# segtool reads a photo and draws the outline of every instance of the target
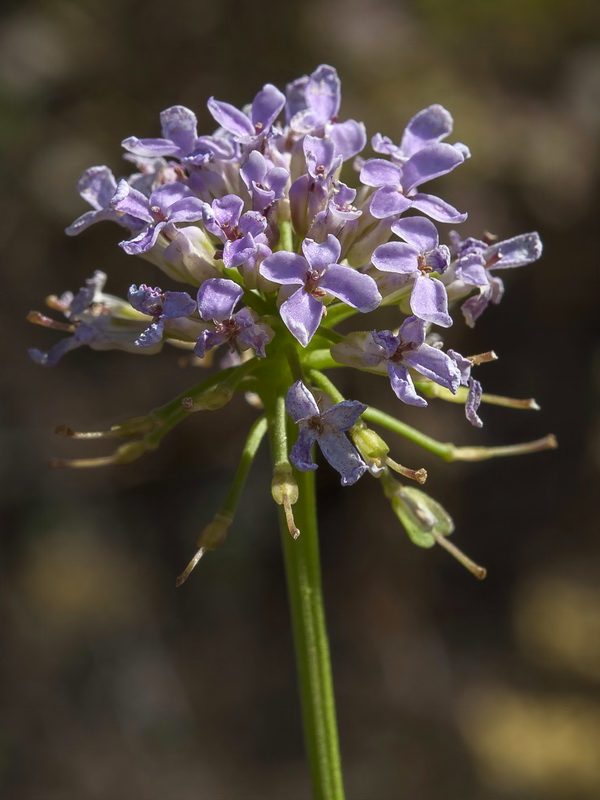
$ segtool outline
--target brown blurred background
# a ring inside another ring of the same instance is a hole
[[[442,440],[497,445],[557,433],[559,451],[478,465],[446,465],[395,439],[395,457],[430,470],[429,490],[455,515],[457,544],[490,570],[481,585],[442,552],[416,550],[405,536],[373,479],[344,490],[327,466],[319,470],[323,563],[348,799],[361,800],[596,800],[600,795],[600,492],[598,197],[600,109],[600,10],[593,0],[454,0],[294,0],[282,3],[37,0],[4,4],[0,28],[0,153],[2,160],[3,385],[1,399],[2,536],[0,774],[3,797],[19,800],[243,800],[308,797],[286,597],[267,457],[261,453],[250,480],[239,519],[222,549],[204,559],[188,584],[176,592],[173,581],[191,555],[195,536],[223,498],[253,411],[240,401],[208,418],[198,414],[168,436],[159,451],[130,466],[94,471],[50,472],[48,458],[100,454],[110,448],[58,439],[51,432],[61,422],[83,430],[105,427],[159,405],[198,380],[196,370],[180,367],[172,348],[151,359],[81,349],[48,371],[28,360],[26,347],[49,348],[57,335],[23,322],[48,294],[76,288],[96,268],[109,272],[108,290],[122,294],[131,282],[160,282],[156,269],[121,252],[117,227],[102,224],[71,240],[62,229],[86,208],[74,189],[81,170],[98,163],[125,174],[118,142],[127,135],[157,136],[159,110],[179,102],[197,111],[203,132],[213,130],[204,102],[210,95],[242,106],[268,81],[281,86],[324,62],[336,65],[343,82],[342,118],[355,117],[397,140],[410,115],[436,101],[455,114],[455,139],[470,144],[474,158],[435,186],[450,202],[471,212],[461,232],[478,236],[485,228],[505,238],[537,228],[546,244],[542,262],[509,274],[502,306],[490,308],[472,333],[459,321],[448,334],[447,344],[469,353],[495,348],[501,359],[478,374],[488,392],[538,398],[541,413],[484,408],[484,431],[471,430],[458,407],[432,403],[430,412],[406,411],[404,418]],[[394,412],[398,406],[385,383],[340,370],[346,393]]]

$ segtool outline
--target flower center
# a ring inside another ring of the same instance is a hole
[[[305,291],[315,297],[324,297],[326,293],[325,291],[319,288],[319,283],[323,275],[317,270],[310,270],[306,272],[305,285]]]

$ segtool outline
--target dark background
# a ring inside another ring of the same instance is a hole
[[[402,408],[403,418],[441,439],[463,444],[503,444],[557,433],[559,451],[474,465],[446,465],[398,439],[392,443],[397,460],[430,470],[429,490],[454,514],[457,544],[490,570],[481,585],[440,550],[423,551],[411,546],[374,479],[344,490],[327,466],[318,470],[324,577],[348,800],[591,800],[600,796],[600,622],[599,493],[598,222],[600,99],[600,15],[596,2],[455,0],[320,0],[280,3],[102,0],[77,3],[41,1],[5,4],[0,27],[2,210],[0,221],[4,382],[1,397],[2,532],[0,782],[13,800],[164,800],[308,798],[283,571],[266,453],[258,458],[230,537],[219,551],[205,558],[188,584],[176,591],[173,581],[192,553],[195,536],[221,502],[254,411],[240,400],[211,416],[198,414],[172,432],[159,451],[128,467],[50,472],[48,458],[99,455],[111,448],[55,438],[56,424],[96,430],[160,405],[199,379],[197,369],[181,367],[172,348],[151,359],[81,349],[47,371],[28,360],[27,347],[49,348],[57,336],[23,321],[30,308],[42,309],[45,295],[77,288],[95,268],[109,272],[108,290],[121,295],[131,282],[161,282],[155,268],[120,251],[118,228],[100,224],[73,240],[62,229],[86,208],[74,190],[83,168],[104,163],[123,173],[119,143],[126,135],[157,136],[159,111],[178,102],[194,108],[206,133],[214,126],[204,107],[210,95],[242,106],[268,81],[280,86],[326,62],[337,67],[343,82],[342,118],[355,117],[398,140],[409,116],[434,101],[449,107],[456,120],[455,138],[470,145],[474,158],[435,186],[447,200],[471,213],[461,232],[478,236],[485,228],[505,238],[538,229],[546,246],[543,261],[507,275],[507,296],[470,331],[458,320],[446,342],[466,353],[496,349],[500,362],[479,368],[486,391],[539,399],[541,413],[484,407],[484,431],[471,430],[458,407],[433,402],[426,413]],[[338,372],[345,394],[398,412],[386,383],[345,370]]]

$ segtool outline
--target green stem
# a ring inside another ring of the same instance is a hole
[[[457,446],[450,442],[444,443],[430,437],[418,430],[375,408],[369,407],[362,415],[364,419],[384,427],[406,438],[448,462],[457,461],[481,461],[496,457],[502,457],[534,453],[558,447],[556,439],[552,433],[538,440],[511,445],[494,447],[472,446]]]
[[[332,677],[323,603],[318,538],[314,471],[296,473],[299,489],[299,498],[294,507],[296,523],[301,531],[299,538],[294,540],[289,533],[284,512],[280,509],[280,525],[291,613],[303,717],[305,740],[311,774],[314,800],[343,800],[344,796],[339,749]]]

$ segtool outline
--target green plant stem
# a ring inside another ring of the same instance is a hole
[[[301,534],[295,541],[289,534],[284,512],[280,508],[280,525],[295,647],[306,746],[311,775],[314,800],[343,800],[344,796],[339,749],[332,678],[323,604],[318,538],[314,471],[296,473],[299,489],[299,498],[294,507],[295,519]]]

